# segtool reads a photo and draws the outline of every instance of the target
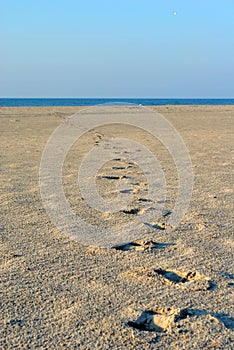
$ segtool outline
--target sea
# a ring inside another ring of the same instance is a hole
[[[129,103],[138,105],[149,106],[177,105],[234,105],[234,98],[224,99],[200,99],[188,98],[184,99],[180,98],[168,98],[170,99],[162,98],[0,98],[0,107],[5,107],[36,106],[92,106],[109,103],[109,104],[122,103]]]

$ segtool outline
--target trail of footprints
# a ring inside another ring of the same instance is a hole
[[[154,279],[159,281],[163,284],[172,286],[177,287],[182,287],[194,291],[209,290],[215,287],[211,280],[209,278],[201,274],[197,271],[192,271],[184,272],[173,270],[168,270],[160,268],[155,269],[151,269],[143,267],[138,267],[127,271],[126,274],[135,277],[142,277]],[[119,250],[124,252],[131,251],[154,251],[158,249],[162,249],[173,244],[167,243],[159,243],[152,240],[142,239],[144,240],[136,240],[136,241],[113,247],[114,249]]]
[[[174,330],[181,327],[181,321],[186,319],[186,321],[192,322],[192,318],[206,315],[210,319],[218,323],[222,323],[227,328],[233,328],[233,320],[228,318],[223,318],[221,315],[209,313],[205,310],[201,310],[172,308],[163,308],[157,307],[153,309],[142,311],[141,315],[135,320],[129,320],[127,323],[128,326],[139,331],[146,331],[159,333],[170,333]],[[175,270],[158,268],[153,268],[137,267],[126,271],[125,274],[129,277],[140,279],[149,279],[156,282],[159,285],[168,285],[175,288],[182,288],[194,292],[205,291],[212,290],[215,286],[209,277],[202,275],[197,271],[190,271],[184,272]],[[164,248],[170,244],[166,244],[158,243],[152,240],[137,240],[137,241],[114,247],[113,248],[124,252],[135,251],[145,251],[152,252],[157,249]]]
[[[166,307],[156,307],[149,310],[143,310],[138,318],[128,321],[127,325],[135,330],[142,331],[154,332],[158,334],[165,333],[176,333],[187,332],[186,325],[199,317],[206,317],[209,321],[223,326],[228,329],[234,329],[234,320],[228,315],[220,314],[197,309]],[[211,290],[216,287],[209,277],[202,275],[197,271],[189,271],[185,272],[174,270],[158,268],[152,269],[154,268],[137,267],[139,268],[133,268],[125,272],[128,277],[149,279],[155,281],[157,284],[166,285],[177,288],[183,288],[192,292],[207,291]],[[145,251],[152,252],[156,249],[163,248],[171,244],[161,244],[151,240],[139,240],[112,248],[125,252],[134,251]]]
[[[147,209],[145,206],[153,202],[152,200],[143,196],[143,192],[147,191],[148,186],[147,182],[142,181],[135,181],[134,176],[139,175],[139,173],[137,170],[137,165],[131,162],[121,158],[116,158],[112,160],[117,164],[119,163],[119,165],[114,165],[111,168],[114,172],[110,174],[103,173],[98,175],[99,179],[114,181],[126,179],[132,179],[131,185],[135,188],[131,188],[120,190],[120,193],[131,194],[133,195],[135,205],[134,203],[129,207],[126,208],[121,211],[124,215],[128,216],[135,215],[141,216]],[[153,229],[160,229],[165,230],[165,223],[151,223],[153,224],[144,223],[149,226]],[[125,172],[123,175],[123,170]]]
[[[147,310],[143,310],[139,316],[129,320],[126,324],[129,327],[139,331],[153,332],[157,334],[157,338],[161,334],[176,334],[189,332],[187,328],[193,327],[193,320],[196,322],[208,322],[212,325],[214,322],[220,331],[222,331],[222,327],[229,329],[234,329],[234,321],[229,315],[216,313],[198,309],[169,307],[157,307]],[[130,277],[138,279],[148,279],[158,284],[156,285],[168,285],[174,288],[182,288],[192,292],[210,291],[215,288],[215,284],[210,279],[210,278],[201,274],[197,271],[180,271],[168,269],[137,267],[124,272],[128,278]],[[139,240],[115,247],[113,249],[119,250],[125,253],[141,251],[152,252],[157,249],[164,248],[171,244],[167,243],[167,244],[158,243],[152,240]]]
[[[229,317],[224,318],[220,315],[201,310],[173,308],[165,308],[157,307],[150,310],[144,310],[136,320],[129,320],[127,323],[128,326],[138,330],[160,333],[169,333],[180,324],[181,320],[190,319],[196,316],[206,315],[211,319],[224,324],[225,328],[233,328],[233,320],[228,318]],[[215,286],[211,280],[197,271],[191,271],[183,272],[175,270],[165,269],[160,268],[152,269],[141,267],[139,267],[126,271],[126,274],[135,278],[147,278],[158,281],[162,284],[177,288],[184,288],[190,291],[194,292],[212,290]],[[145,240],[143,239],[117,246],[112,248],[123,252],[136,251],[134,252],[141,251],[153,252],[158,249],[162,249],[171,244],[165,244],[156,242],[153,240]],[[141,215],[145,209],[140,207],[134,207],[132,208],[123,210],[122,212],[127,215]],[[127,170],[131,170],[137,166],[129,161],[127,165],[116,165],[111,168],[115,171]],[[117,175],[102,175],[101,178],[109,180],[120,180],[128,177],[128,176],[115,174]],[[136,191],[129,189],[129,192],[136,192],[147,187],[147,183],[143,182],[133,182],[132,184],[138,187]],[[166,228],[165,223],[158,223],[148,224],[152,229],[165,230]],[[96,144],[103,140],[104,135],[96,133]],[[137,202],[150,202],[151,200],[147,198],[139,197]],[[119,163],[123,161],[120,157],[113,160]],[[168,211],[164,215],[165,218],[172,213]]]
[[[155,307],[157,308],[142,311],[138,319],[128,320],[127,325],[135,330],[153,332],[159,334],[163,333],[182,332],[187,330],[183,326],[183,319],[186,325],[191,322],[193,318],[197,318],[201,316],[206,317],[211,321],[220,324],[229,329],[234,329],[234,320],[227,315],[212,313],[210,313],[205,310],[201,310],[185,308],[184,309],[176,308],[167,308]],[[205,291],[212,290],[215,286],[209,277],[202,275],[197,271],[189,271],[185,272],[174,270],[158,268],[152,269],[154,268],[137,267],[139,268],[133,268],[125,272],[125,274],[134,278],[141,278],[153,280],[158,284],[164,285],[168,285],[175,288],[183,288],[193,292]],[[125,252],[134,251],[145,251],[152,252],[157,249],[164,248],[170,244],[161,244],[151,240],[139,240],[112,248]]]

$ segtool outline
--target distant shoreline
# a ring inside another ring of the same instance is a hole
[[[169,99],[161,98],[0,98],[0,107],[44,107],[64,107],[62,106],[72,107],[76,106],[81,107],[87,106],[86,107],[98,105],[103,104],[117,104],[122,103],[139,105],[148,106],[165,106],[169,105],[176,106],[191,106],[220,105],[234,105],[234,99],[227,98],[223,99],[210,99],[202,98],[204,99],[186,98],[185,99],[179,98],[167,98]]]

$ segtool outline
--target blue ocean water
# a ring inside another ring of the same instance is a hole
[[[114,103],[121,102],[126,103],[141,104],[145,106],[152,106],[175,105],[234,105],[234,99],[183,99],[179,98],[177,99],[173,98],[167,99],[163,98],[0,98],[0,106],[5,107],[31,106],[93,106],[106,103]]]

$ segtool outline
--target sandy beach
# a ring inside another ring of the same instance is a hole
[[[118,129],[114,126],[103,126],[89,132],[70,151],[64,164],[63,181],[65,194],[73,209],[87,221],[96,225],[120,225],[125,220],[132,220],[133,215],[141,215],[142,203],[147,197],[147,187],[144,176],[134,164],[117,159],[110,162],[101,170],[104,175],[97,180],[103,198],[115,197],[116,180],[127,174],[132,181],[134,196],[132,207],[127,211],[115,215],[95,212],[83,200],[77,188],[77,173],[80,162],[90,148],[102,141],[111,139],[117,135],[133,139],[154,151],[162,165],[167,182],[168,193],[163,214],[143,237],[120,247],[107,249],[93,246],[86,246],[62,234],[50,220],[41,200],[39,184],[39,169],[43,150],[52,132],[65,118],[78,111],[82,107],[0,107],[1,149],[1,217],[0,222],[1,244],[0,349],[205,349],[231,349],[233,345],[233,289],[234,285],[232,217],[233,204],[232,159],[234,106],[169,106],[151,107],[165,116],[181,135],[187,147],[192,161],[194,176],[194,187],[191,202],[186,214],[176,230],[166,234],[165,227],[173,207],[178,184],[175,166],[169,154],[157,140],[140,130],[136,132],[130,128]]]

